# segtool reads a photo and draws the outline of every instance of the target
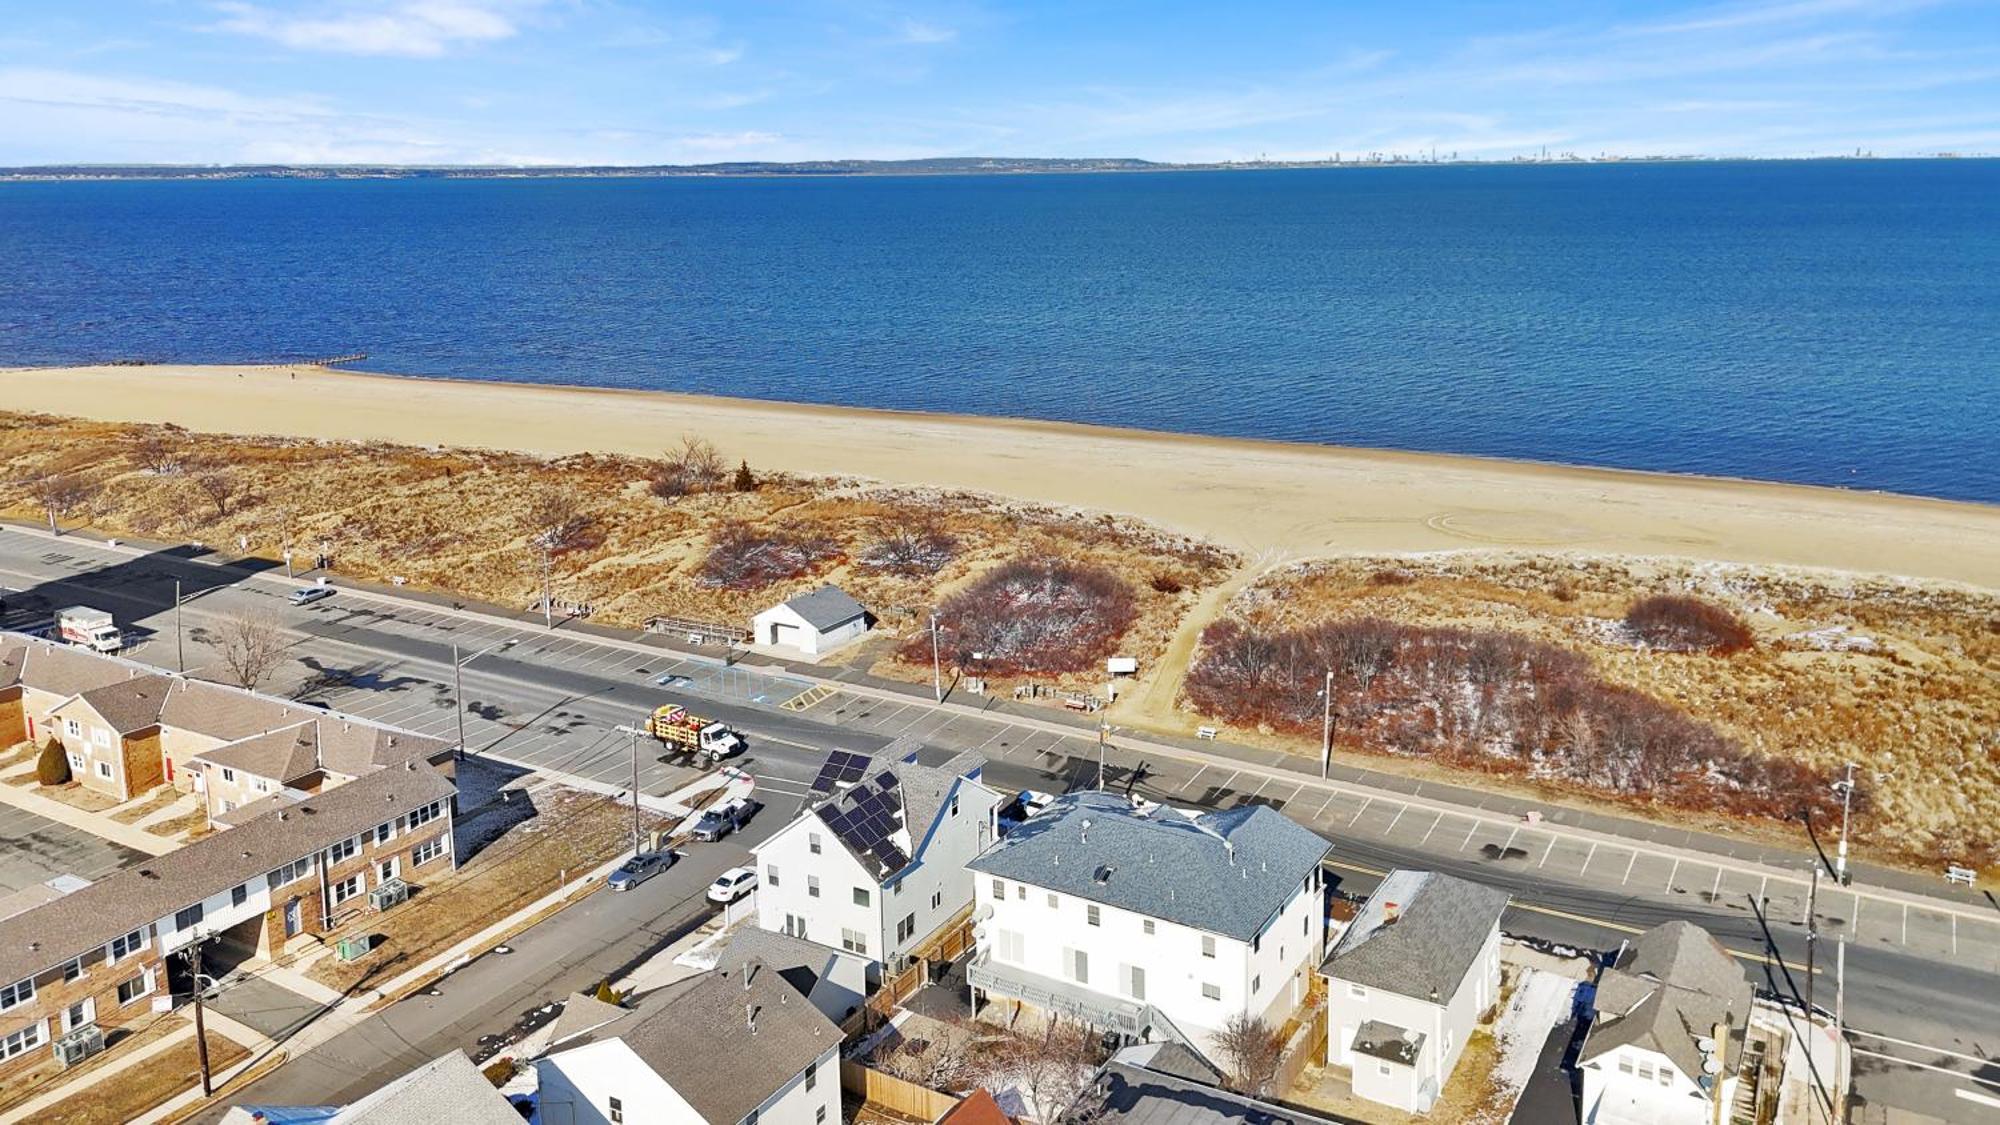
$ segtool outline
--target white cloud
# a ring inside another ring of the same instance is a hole
[[[908,18],[899,27],[899,42],[913,44],[940,44],[954,41],[957,37],[957,30],[944,26]]]
[[[309,14],[274,9],[234,0],[215,5],[224,16],[212,29],[257,37],[298,49],[339,53],[427,58],[440,56],[458,47],[506,39],[518,34],[519,5],[487,0],[400,0],[394,3],[346,3],[322,7]]]

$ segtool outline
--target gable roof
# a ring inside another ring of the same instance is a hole
[[[1426,1001],[1450,1002],[1503,916],[1510,897],[1505,890],[1431,871],[1400,869],[1390,872],[1365,903],[1321,969],[1328,976]]]
[[[411,763],[409,769],[384,770],[304,799],[282,801],[269,797],[244,807],[257,812],[236,826],[128,867],[51,902],[0,921],[0,981],[14,981],[52,968],[216,893],[370,829],[402,813],[451,796],[454,783],[426,765]]]
[[[755,962],[741,968],[719,968],[656,990],[623,1016],[574,1039],[546,1057],[559,1067],[563,1053],[593,1044],[619,1039],[708,1122],[734,1125],[841,1042],[842,1032],[775,972]]]
[[[551,1028],[548,1042],[552,1048],[629,1014],[629,1009],[597,999],[594,995],[580,992],[568,997]]]
[[[164,675],[139,675],[84,691],[52,709],[52,714],[59,713],[78,703],[84,704],[120,735],[128,735],[160,724],[163,707],[173,681]]]
[[[848,623],[867,614],[865,608],[838,586],[829,584],[786,600],[783,604],[817,630],[823,632]]]
[[[354,778],[410,760],[429,760],[452,746],[450,742],[346,717],[310,711],[316,716],[203,751],[195,759],[288,784],[321,770]]]
[[[1354,1119],[1326,1117],[1233,1093],[1213,1084],[1154,1069],[1140,1063],[1126,1051],[1121,1051],[1099,1072],[1097,1089],[1104,1098],[1102,1112],[1096,1119],[1143,1125],[1330,1125],[1345,1125]]]
[[[233,1107],[223,1119],[224,1125],[248,1125],[253,1122],[267,1121],[289,1125],[442,1125],[520,1125],[524,1118],[460,1050],[455,1050],[387,1083],[346,1107]]]
[[[1291,898],[1332,847],[1326,840],[1271,808],[1253,804],[1197,815],[1160,805],[1142,809],[1115,793],[1077,792],[1055,799],[1048,808],[1018,826],[967,865],[971,871],[1013,880],[1245,941],[1253,939]]]
[[[738,929],[728,941],[716,963],[718,967],[737,968],[754,961],[776,972],[802,996],[826,1012],[831,996],[855,997],[866,991],[868,971],[873,962],[867,957],[780,932],[747,926]],[[821,994],[820,982],[829,980],[845,962],[856,988],[836,980]]]
[[[303,722],[235,741],[195,755],[196,759],[218,767],[234,769],[254,776],[273,779],[284,785],[313,772],[318,768],[317,742],[312,722]]]
[[[17,634],[9,640],[16,642],[8,648],[4,676],[0,678],[0,685],[9,686],[16,684],[64,696],[78,694],[136,676],[150,674],[153,670],[142,665],[43,639],[30,639]]]
[[[937,1125],[1014,1125],[1014,1119],[1008,1116],[991,1093],[985,1087],[977,1087],[937,1120]]]
[[[1687,1077],[1701,1074],[1702,1057],[1697,1040],[1712,1036],[1715,1025],[1723,1022],[1733,1029],[1744,1027],[1755,994],[1739,963],[1705,930],[1689,922],[1677,921],[1654,927],[1640,935],[1599,979],[1594,1006],[1598,1016],[1587,1036],[1579,1061],[1588,1061],[1629,1043],[1665,1054]]]
[[[950,807],[950,797],[962,781],[979,777],[986,759],[969,751],[956,754],[937,766],[920,765],[916,760],[920,750],[897,762],[872,757],[858,782],[822,801],[807,814],[833,834],[869,875],[879,882],[888,882],[914,864],[942,814]]]

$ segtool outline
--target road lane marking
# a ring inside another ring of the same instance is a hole
[[[1318,811],[1315,815],[1315,820],[1324,814],[1327,809],[1338,795],[1337,793],[1330,793]]]
[[[1879,1041],[1952,1057],[1983,1067],[1991,1061],[1982,1057],[1928,1044],[1901,1039],[1857,1028],[1848,1027],[1849,1033]]]
[[[1953,1092],[1956,1097],[1990,1108],[2000,1108],[2000,1099],[1992,1096],[1963,1088],[1959,1088]],[[1974,1078],[1971,1080],[1983,1082],[1988,1080]],[[1995,1084],[1995,1089],[2000,1089],[2000,1084]]]

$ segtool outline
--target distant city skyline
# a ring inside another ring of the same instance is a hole
[[[665,164],[969,156],[1137,158],[1175,163],[1383,156],[1502,159],[1528,154],[1766,156],[2000,152],[2000,9],[1991,4],[1885,0],[1766,0],[1749,3],[1590,3],[1535,10],[1463,3],[1432,5],[1041,3],[1001,4],[810,0],[738,5],[607,0],[89,0],[12,13],[0,30],[0,165],[95,163]]]

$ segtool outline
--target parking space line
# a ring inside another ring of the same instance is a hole
[[[1191,790],[1202,774],[1208,768],[1206,764],[1201,764],[1198,769],[1196,774],[1192,776],[1179,792],[1185,794]]]
[[[1674,882],[1677,875],[1680,862],[1680,858],[1675,858],[1670,874],[1665,887],[1665,891],[1670,893],[1674,888]]]
[[[1579,877],[1585,874],[1598,846],[1596,842],[1592,842],[1588,853],[1585,860],[1578,873]]]
[[[1444,814],[1440,812],[1435,818],[1431,826],[1429,826],[1418,844],[1419,849],[1424,845],[1441,822]]]
[[[1481,822],[1474,818],[1467,833],[1458,850],[1462,851],[1467,847],[1480,826]]]
[[[1635,849],[1631,851],[1627,868],[1621,880],[1621,885],[1625,885],[1629,880],[1630,875],[1637,858],[1637,851]]]
[[[1713,882],[1710,894],[1711,902],[1719,895],[1719,887],[1722,875],[1722,868],[1717,865],[1715,878]]]
[[[1359,818],[1366,810],[1372,802],[1373,798],[1371,796],[1364,799],[1363,803],[1348,823],[1348,827],[1352,827]]]
[[[1391,834],[1403,815],[1408,811],[1409,805],[1403,805],[1399,807],[1397,812],[1383,833],[1385,837]]]
[[[1330,793],[1318,811],[1315,815],[1315,819],[1323,815],[1332,802],[1338,794],[1336,793]]]

